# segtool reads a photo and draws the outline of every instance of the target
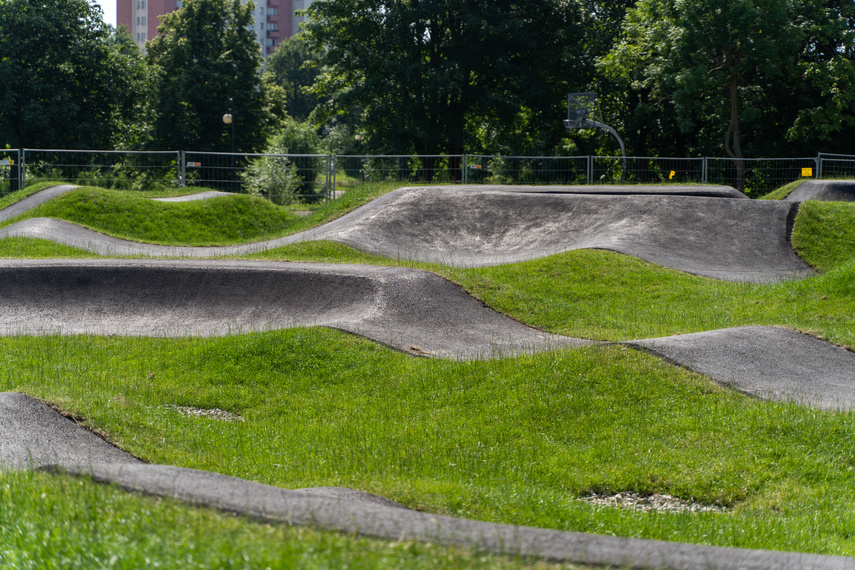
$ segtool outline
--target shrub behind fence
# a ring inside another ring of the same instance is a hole
[[[505,184],[544,185],[702,183],[738,186],[736,163],[731,158],[630,157],[575,156],[571,157],[461,155],[337,155],[284,155],[235,153],[39,150],[0,150],[0,193],[10,192],[19,183],[49,182],[82,184],[123,189],[141,189],[186,186],[206,187],[228,192],[257,194],[280,204],[295,199],[311,201],[329,197],[336,187],[352,186],[366,182]],[[804,177],[821,178],[855,177],[855,155],[820,154],[812,158],[787,158],[741,159],[744,170],[744,192],[755,198],[787,183]]]

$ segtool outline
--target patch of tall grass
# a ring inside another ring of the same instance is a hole
[[[750,399],[648,355],[620,347],[599,347],[481,362],[455,362],[412,358],[350,335],[326,329],[295,329],[213,339],[148,339],[81,337],[1,338],[0,389],[22,391],[48,400],[80,417],[132,453],[153,462],[208,470],[284,487],[346,486],[380,494],[428,512],[560,529],[713,544],[855,555],[850,533],[855,522],[854,416]],[[578,499],[592,492],[668,493],[684,499],[732,507],[729,513],[646,513],[593,506]],[[183,415],[175,406],[226,410],[244,419],[230,422]]]

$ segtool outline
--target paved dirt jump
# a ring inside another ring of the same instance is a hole
[[[116,239],[60,220],[40,218],[26,220],[0,230],[0,238],[15,236],[47,239],[107,256],[214,257],[254,253],[301,241],[325,239],[343,243],[362,251],[387,257],[470,267],[519,262],[575,249],[592,248],[613,250],[696,275],[736,281],[769,281],[812,275],[812,270],[795,255],[788,240],[798,204],[734,198],[718,187],[665,187],[665,194],[653,194],[652,187],[640,187],[639,194],[614,195],[616,191],[606,186],[607,195],[593,194],[590,186],[573,193],[566,186],[539,191],[535,188],[448,186],[400,189],[383,196],[328,224],[284,238],[237,246],[211,247],[156,246]]]
[[[472,548],[489,553],[542,558],[552,561],[615,567],[722,570],[753,569],[854,569],[855,560],[849,558],[707,546],[567,532],[454,518],[415,511],[381,497],[346,488],[314,488],[289,490],[208,472],[170,466],[146,464],[103,441],[39,401],[21,394],[0,392],[0,453],[6,468],[33,469],[77,475],[135,492],[175,499],[267,521],[309,526],[390,540],[416,540]]]
[[[0,262],[0,335],[70,334],[113,334],[133,336],[212,336],[305,326],[326,326],[351,332],[403,351],[424,356],[474,359],[594,344],[590,341],[549,334],[527,327],[490,309],[453,283],[433,273],[408,268],[291,263],[191,260],[134,260]]]
[[[470,359],[593,345],[591,341],[545,334],[500,315],[434,273],[404,268],[187,259],[156,260],[0,261],[0,334],[220,335],[297,326],[327,326],[352,332],[413,355]],[[28,220],[0,229],[0,236],[40,237],[109,255],[208,257],[248,253],[310,239],[329,239],[385,256],[472,266],[514,262],[579,248],[611,249],[694,274],[738,281],[771,281],[814,274],[793,252],[788,241],[798,203],[752,202],[728,187],[448,187],[403,189],[384,196],[335,221],[294,236],[244,246],[201,248],[155,246],[118,240],[56,219]],[[144,463],[107,443],[40,402],[20,394],[0,393],[0,462],[6,468],[62,471],[156,496],[167,496],[252,517],[398,540],[421,540],[474,548],[491,553],[538,557],[554,561],[625,567],[723,569],[752,568],[855,568],[855,559],[705,546],[572,533],[452,518],[416,512],[378,496],[342,488],[287,490],[206,472]],[[776,327],[745,327],[625,343],[699,372],[755,397],[790,400],[823,408],[851,408],[855,402],[855,354],[804,335]],[[2,222],[73,187],[54,188],[0,213]]]
[[[807,180],[803,182],[783,200],[793,202],[801,202],[810,200],[827,201],[836,201],[855,202],[855,180]]]

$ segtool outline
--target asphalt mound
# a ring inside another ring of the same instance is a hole
[[[326,224],[288,237],[245,245],[218,247],[159,246],[115,239],[60,220],[31,219],[0,229],[0,238],[15,236],[47,239],[103,255],[170,257],[214,257],[251,254],[301,241],[325,239],[340,242],[366,252],[393,258],[442,263],[453,266],[485,266],[524,261],[570,250],[588,248],[606,249],[632,255],[664,266],[702,276],[737,281],[771,281],[813,275],[813,271],[793,253],[789,238],[798,204],[778,202],[677,195],[603,195],[465,187],[446,186],[398,189]]]
[[[566,532],[454,518],[415,511],[382,497],[347,488],[316,488],[289,490],[208,472],[171,466],[146,464],[116,449],[42,403],[22,394],[0,392],[0,465],[7,469],[38,469],[75,475],[143,494],[170,498],[266,521],[308,526],[391,540],[409,540],[433,542],[498,554],[544,558],[552,561],[624,567],[723,569],[749,568],[782,569],[811,568],[855,569],[855,560],[848,558],[706,546]]]
[[[159,198],[153,198],[154,201],[165,202],[170,203],[206,200],[214,198],[234,196],[234,194],[220,191],[203,191],[179,196]]]
[[[78,186],[72,185],[58,185],[46,189],[33,194],[1,210],[0,211],[0,223],[4,222],[56,197],[78,188]]]
[[[628,195],[661,195],[749,199],[745,195],[731,186],[715,185],[699,185],[567,185],[532,186],[510,185],[465,185],[457,187],[466,190],[483,191],[483,190],[525,193],[556,194]]]
[[[801,202],[810,200],[827,201],[836,201],[855,202],[855,180],[807,180],[803,182],[784,199],[784,201],[795,202]]]
[[[778,327],[752,326],[634,341],[626,344],[649,351],[677,364],[706,375],[725,385],[742,392],[762,399],[793,402],[823,409],[848,410],[855,408],[855,353],[801,333]]]
[[[301,326],[326,326],[347,331],[413,354],[457,358],[485,358],[592,344],[588,341],[539,332],[497,313],[449,281],[433,273],[408,268],[236,261],[89,260],[81,261],[0,261],[0,334],[82,334],[177,337],[222,335]]]
[[[41,467],[54,464],[123,464],[138,463],[138,460],[63,416],[42,402],[21,393],[0,393],[0,468],[21,470]]]

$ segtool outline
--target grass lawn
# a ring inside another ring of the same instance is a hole
[[[428,512],[558,529],[729,546],[855,555],[855,416],[751,399],[651,356],[619,346],[596,347],[483,362],[456,362],[408,357],[346,333],[325,329],[293,329],[212,339],[142,339],[86,336],[0,338],[0,390],[16,390],[42,398],[76,415],[133,454],[149,461],[209,470],[290,488],[327,485],[348,486],[383,495]],[[823,274],[805,280],[775,284],[735,284],[690,276],[610,252],[576,251],[519,264],[471,270],[422,265],[450,277],[492,306],[528,324],[564,334],[618,340],[750,324],[777,324],[815,333],[840,344],[855,347],[855,224],[851,223],[855,205],[805,203],[797,220],[793,241],[799,253]],[[421,544],[401,544],[259,524],[51,474],[0,474],[0,566],[107,566],[115,550],[117,568],[158,562],[164,567],[287,567],[374,566],[517,567],[528,563]],[[723,513],[649,513],[593,505],[583,500],[589,493],[666,493],[683,499],[727,508]],[[358,263],[393,263],[335,244],[316,242],[295,245],[255,257]],[[65,256],[73,252],[30,240],[1,240],[0,257]],[[376,187],[363,197],[349,190],[352,203],[326,206],[308,221],[283,216],[282,232],[338,214],[384,190]],[[98,211],[111,210],[112,195],[88,190],[66,194],[77,217],[88,197],[103,202]],[[176,406],[228,410],[242,419],[232,422],[182,415]],[[135,216],[152,216],[147,200],[131,195],[146,214],[130,214],[115,227],[138,228]],[[175,223],[198,236],[206,235],[200,214]]]

